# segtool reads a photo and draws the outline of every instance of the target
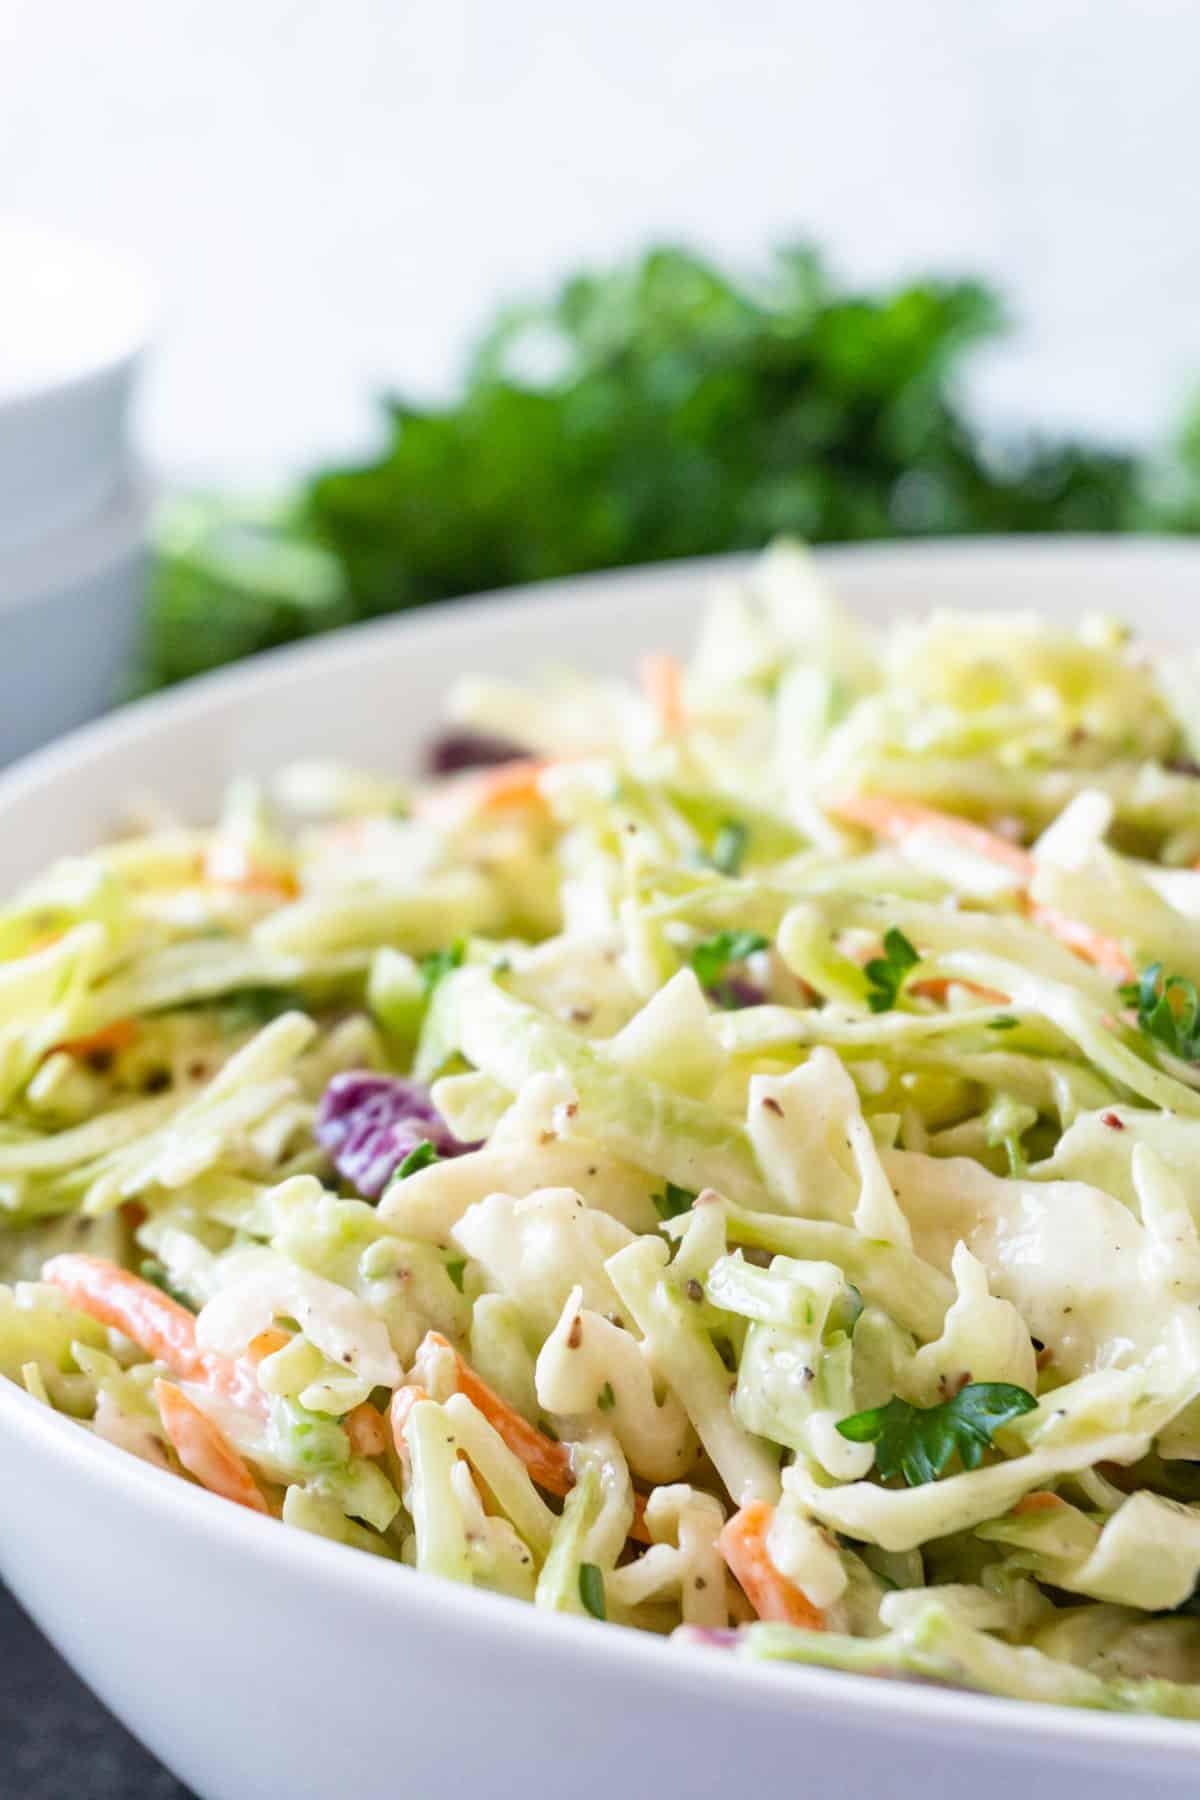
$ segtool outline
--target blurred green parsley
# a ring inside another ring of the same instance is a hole
[[[758,546],[780,532],[817,542],[973,532],[1113,531],[1152,525],[1200,526],[1200,426],[1154,483],[1132,455],[1063,441],[990,442],[973,422],[960,394],[970,353],[1006,328],[996,295],[977,282],[928,279],[870,294],[841,289],[811,248],[780,252],[760,280],[740,281],[686,250],[658,249],[616,272],[572,278],[550,303],[503,310],[473,353],[459,398],[441,410],[389,400],[387,447],[376,462],[321,472],[276,507],[249,507],[221,498],[191,498],[168,509],[163,521],[144,634],[139,686],[156,687],[317,631],[447,597],[580,571]]]

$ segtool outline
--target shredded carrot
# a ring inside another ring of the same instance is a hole
[[[73,1305],[106,1326],[121,1331],[154,1359],[165,1364],[178,1379],[196,1381],[261,1415],[266,1407],[251,1365],[201,1348],[196,1340],[194,1315],[155,1286],[106,1259],[79,1253],[64,1253],[49,1260],[42,1277],[62,1290]]]
[[[1031,910],[1032,919],[1065,946],[1093,964],[1117,983],[1135,980],[1136,971],[1133,963],[1119,943],[1082,922],[1070,918],[1054,909],[1035,905]]]
[[[548,765],[543,759],[525,759],[512,761],[472,777],[476,802],[481,809],[487,811],[500,811],[526,806],[540,806],[545,804],[540,787],[540,776]]]
[[[1028,852],[999,835],[956,815],[910,800],[889,795],[863,793],[841,797],[831,809],[838,816],[892,842],[901,842],[917,831],[926,829],[949,841],[1014,871],[1028,881],[1034,874],[1034,860]]]
[[[247,847],[236,838],[216,838],[208,849],[203,866],[204,877],[216,885],[255,894],[293,900],[299,892],[299,883],[290,871],[273,868],[256,860]]]
[[[725,1525],[717,1542],[727,1565],[761,1620],[786,1623],[812,1630],[824,1630],[825,1622],[822,1612],[811,1603],[799,1588],[782,1573],[771,1560],[767,1546],[767,1536],[774,1513],[774,1508],[764,1502],[754,1502],[740,1508]]]
[[[79,1058],[85,1058],[100,1052],[108,1052],[114,1055],[127,1048],[138,1038],[140,1028],[137,1021],[130,1017],[116,1021],[92,1033],[60,1043],[54,1048]]]
[[[344,1416],[341,1422],[348,1435],[352,1449],[358,1457],[373,1457],[381,1455],[386,1449],[388,1441],[386,1423],[382,1414],[368,1401],[364,1401]]]
[[[453,1351],[458,1389],[473,1403],[493,1427],[512,1453],[524,1464],[533,1482],[548,1492],[562,1498],[574,1485],[575,1479],[568,1450],[532,1426],[475,1373],[457,1351]],[[634,1523],[629,1535],[643,1542],[651,1541],[645,1519],[645,1502],[643,1496],[634,1494]],[[441,1334],[430,1330],[424,1344],[446,1349],[452,1348]],[[393,1396],[393,1430],[396,1400]]]
[[[257,1512],[269,1514],[270,1509],[245,1461],[210,1418],[176,1384],[160,1379],[154,1383],[154,1392],[164,1428],[185,1470],[212,1492]]]
[[[832,808],[836,815],[892,842],[901,842],[919,830],[926,830],[1021,875],[1026,885],[1033,879],[1037,866],[1031,853],[996,833],[967,820],[915,801],[877,793],[841,797]],[[1029,914],[1035,922],[1064,945],[1118,981],[1133,979],[1134,968],[1121,944],[1101,933],[1048,907],[1034,906]]]
[[[1067,1503],[1056,1494],[1048,1491],[1034,1491],[1024,1496],[1012,1509],[1013,1516],[1032,1514],[1054,1510],[1064,1507]]]
[[[419,1402],[428,1400],[430,1396],[425,1388],[419,1384],[413,1383],[396,1388],[392,1395],[388,1411],[388,1421],[395,1450],[407,1480],[411,1475],[411,1457],[404,1431],[405,1424],[414,1406]]]
[[[944,1004],[952,987],[961,987],[987,1004],[1006,1004],[1009,997],[997,990],[959,978],[939,977],[930,977],[910,984],[906,991],[913,995],[930,999]]]
[[[275,1327],[269,1327],[255,1336],[246,1347],[245,1357],[255,1368],[268,1357],[287,1347],[292,1341],[291,1335]]]
[[[686,726],[686,712],[683,699],[683,671],[678,659],[666,652],[652,652],[641,656],[638,666],[639,679],[647,700],[654,710],[663,733],[668,736],[678,734]]]

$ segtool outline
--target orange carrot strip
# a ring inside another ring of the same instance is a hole
[[[481,1412],[512,1452],[525,1466],[533,1483],[562,1498],[574,1486],[575,1478],[567,1449],[532,1426],[475,1373],[458,1352],[454,1351],[458,1388]],[[634,1494],[634,1522],[629,1535],[649,1544],[650,1538],[645,1519],[645,1501],[643,1496]],[[429,1331],[424,1343],[450,1350],[448,1342],[440,1333]]]
[[[1024,1496],[1012,1509],[1013,1516],[1032,1514],[1058,1509],[1068,1504],[1057,1495],[1048,1491],[1034,1491]]]
[[[247,1346],[244,1358],[256,1368],[268,1357],[287,1347],[293,1341],[290,1334],[274,1327],[269,1327],[255,1336]]]
[[[461,1357],[456,1357],[459,1390],[476,1406],[526,1468],[532,1480],[543,1489],[560,1497],[564,1496],[575,1483],[568,1452],[562,1444],[556,1443],[532,1426],[474,1373]]]
[[[500,811],[524,806],[545,805],[539,783],[541,775],[548,765],[543,759],[526,759],[509,762],[472,778],[477,804],[485,811]]]
[[[425,1388],[419,1384],[413,1383],[396,1388],[392,1395],[388,1411],[388,1421],[396,1454],[405,1473],[406,1480],[411,1478],[411,1457],[404,1431],[405,1424],[413,1408],[418,1402],[428,1400],[430,1396]]]
[[[840,798],[831,809],[838,816],[892,842],[901,842],[918,830],[927,829],[964,848],[1009,868],[1029,881],[1034,873],[1034,860],[1027,851],[979,825],[921,803],[888,795],[864,793]]]
[[[930,999],[945,1004],[951,987],[961,987],[987,1004],[1006,1004],[1009,997],[997,990],[961,978],[931,977],[910,984],[906,991],[913,995]]]
[[[159,1378],[153,1386],[164,1428],[184,1468],[213,1493],[260,1513],[269,1514],[270,1509],[246,1463],[213,1422],[178,1386]]]
[[[116,1054],[128,1047],[135,1041],[139,1033],[139,1025],[134,1019],[126,1018],[114,1022],[92,1033],[61,1043],[54,1048],[77,1057],[85,1057],[100,1051],[106,1051]]]
[[[194,1315],[159,1289],[104,1258],[78,1253],[66,1253],[52,1258],[43,1269],[43,1278],[61,1289],[73,1305],[109,1328],[121,1331],[157,1361],[163,1362],[178,1379],[196,1381],[261,1415],[266,1406],[251,1365],[200,1348],[196,1340]]]
[[[656,713],[662,731],[667,735],[677,735],[686,725],[686,713],[683,700],[683,671],[678,659],[666,652],[652,652],[642,656],[638,665],[639,679],[646,697]]]
[[[1037,869],[1034,857],[1027,851],[979,825],[917,802],[876,793],[842,797],[831,810],[838,816],[892,842],[901,842],[917,830],[928,829],[945,839],[1020,874],[1028,885]],[[1055,909],[1037,906],[1031,909],[1032,920],[1067,947],[1116,980],[1133,979],[1133,964],[1119,943],[1081,922],[1067,917]]]
[[[765,1502],[754,1502],[740,1508],[725,1525],[718,1539],[718,1545],[727,1565],[761,1620],[786,1623],[812,1630],[824,1630],[824,1615],[771,1561],[766,1540],[775,1509]]]
[[[247,847],[235,838],[217,838],[210,846],[204,859],[203,872],[206,879],[217,885],[285,899],[296,898],[300,886],[292,872],[272,868],[256,860]]]
[[[1093,964],[1117,983],[1135,980],[1136,971],[1133,963],[1119,943],[1082,922],[1071,918],[1054,909],[1035,905],[1031,910],[1032,919],[1065,946]]]
[[[387,1447],[387,1430],[383,1415],[367,1401],[363,1401],[342,1418],[341,1423],[349,1438],[352,1450],[359,1457],[373,1457],[381,1455]]]

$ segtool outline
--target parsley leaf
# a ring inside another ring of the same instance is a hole
[[[908,1486],[918,1486],[933,1481],[943,1472],[956,1450],[966,1470],[978,1468],[996,1430],[1037,1406],[1036,1398],[1020,1386],[1004,1383],[969,1383],[954,1397],[931,1408],[920,1408],[894,1395],[884,1406],[857,1413],[838,1422],[837,1431],[849,1441],[875,1444],[875,1468],[884,1480],[901,1473]]]
[[[1144,1034],[1167,1050],[1170,1054],[1185,1061],[1200,1062],[1200,995],[1194,982],[1179,975],[1164,976],[1162,962],[1156,962],[1144,969],[1138,979],[1121,987],[1120,998],[1124,1004],[1136,1007],[1139,1027]]]
[[[603,1576],[599,1567],[592,1563],[585,1562],[580,1564],[579,1577],[579,1591],[581,1600],[588,1613],[595,1618],[602,1621],[606,1620],[606,1603]]]
[[[724,1004],[728,1003],[721,987],[722,978],[730,964],[742,961],[755,952],[767,948],[769,940],[759,932],[723,930],[695,946],[690,956],[690,965],[703,987]]]
[[[445,1265],[446,1274],[458,1291],[462,1293],[464,1289],[464,1273],[466,1265],[466,1258],[455,1258],[447,1261]]]
[[[893,925],[885,934],[883,941],[884,957],[869,960],[863,969],[869,983],[868,1004],[873,1013],[882,1013],[893,1009],[897,1003],[904,980],[920,960],[919,954],[903,932]]]
[[[420,973],[425,995],[429,996],[445,976],[463,965],[465,957],[465,940],[459,939],[449,946],[423,956],[419,963]]]
[[[606,1380],[597,1398],[597,1408],[602,1412],[608,1412],[615,1405],[615,1393],[611,1383]]]
[[[709,859],[713,868],[727,876],[735,876],[740,873],[750,838],[750,831],[744,822],[732,818],[722,821],[717,831]]]
[[[413,1148],[398,1166],[393,1180],[403,1180],[440,1160],[439,1154],[431,1142],[425,1139]]]
[[[652,1194],[651,1199],[660,1218],[665,1221],[681,1215],[689,1210],[697,1197],[696,1193],[667,1180],[664,1192]]]

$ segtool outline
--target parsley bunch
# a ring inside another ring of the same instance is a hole
[[[372,462],[326,469],[275,507],[194,496],[169,508],[162,524],[142,647],[141,685],[155,687],[329,627],[450,597],[569,573],[758,546],[784,532],[816,542],[976,532],[1126,529],[1149,520],[1142,470],[1131,456],[1061,441],[987,443],[960,398],[968,353],[1002,332],[1005,317],[995,294],[977,282],[929,277],[872,292],[845,288],[810,247],[784,249],[757,278],[742,279],[683,249],[661,248],[622,268],[573,276],[549,302],[501,310],[471,357],[460,393],[440,407],[389,399],[385,449]],[[1177,485],[1187,502],[1200,490],[1200,473],[1189,463]],[[1182,504],[1171,524],[1195,525]]]

